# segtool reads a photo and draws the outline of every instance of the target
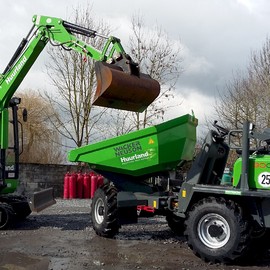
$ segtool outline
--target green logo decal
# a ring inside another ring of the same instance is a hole
[[[226,189],[225,194],[230,195],[240,195],[243,193],[240,191],[231,190],[227,190]]]

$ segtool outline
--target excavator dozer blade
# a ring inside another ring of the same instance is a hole
[[[49,188],[38,192],[35,192],[30,199],[29,204],[30,207],[33,212],[39,212],[52,205],[56,203],[56,202],[53,195],[53,188]]]
[[[137,112],[143,112],[158,96],[160,92],[160,87],[159,83],[148,75],[141,73],[140,72],[139,76],[134,75],[130,75],[124,72],[120,67],[102,62],[96,62],[95,67],[97,79],[97,87],[93,103],[93,105]]]

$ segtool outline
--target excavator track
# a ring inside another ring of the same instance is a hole
[[[15,214],[13,210],[12,206],[6,203],[0,203],[0,230],[2,230],[8,228],[12,223],[15,217]]]
[[[14,195],[1,195],[0,198],[0,230],[6,229],[11,226],[14,222],[18,221],[23,220],[28,216],[30,215],[32,211],[31,210],[28,201],[26,197],[21,195],[16,195],[12,194]]]

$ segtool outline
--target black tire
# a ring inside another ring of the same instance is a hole
[[[19,220],[25,220],[32,212],[28,203],[24,202],[23,201],[20,205],[19,210],[16,210],[16,218]]]
[[[166,216],[166,220],[170,229],[177,235],[179,236],[183,236],[185,228],[184,219],[177,216],[172,212],[168,212]]]
[[[12,223],[14,219],[14,213],[12,207],[6,203],[0,203],[0,230],[3,230],[8,228]]]
[[[118,209],[117,208],[117,192],[115,188],[107,184],[96,190],[94,197],[92,201],[91,212],[93,227],[97,235],[108,238],[114,237],[119,231]]]
[[[258,226],[256,224],[253,228],[253,231],[251,235],[251,243],[248,251],[241,262],[245,264],[246,265],[253,263],[255,262],[253,261],[263,260],[268,257],[270,247],[270,243],[266,240],[270,238],[270,230],[265,228],[260,230],[258,230]]]
[[[239,260],[247,253],[249,247],[251,230],[252,227],[249,221],[249,219],[244,217],[240,207],[232,201],[219,198],[209,197],[200,201],[194,205],[188,215],[186,222],[186,229],[185,234],[187,237],[188,244],[195,254],[207,262],[222,263],[230,263],[234,261]]]
[[[17,196],[13,195],[15,196],[10,196],[10,198],[9,202],[12,207],[15,214],[17,220],[23,220],[27,218],[32,212],[28,202],[27,198],[23,196]]]

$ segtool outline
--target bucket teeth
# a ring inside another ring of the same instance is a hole
[[[93,105],[137,112],[143,112],[158,96],[160,92],[160,87],[159,83],[148,75],[141,73],[138,76],[125,73],[120,67],[113,65],[101,62],[96,62],[95,66],[97,79],[97,87],[93,103]]]

